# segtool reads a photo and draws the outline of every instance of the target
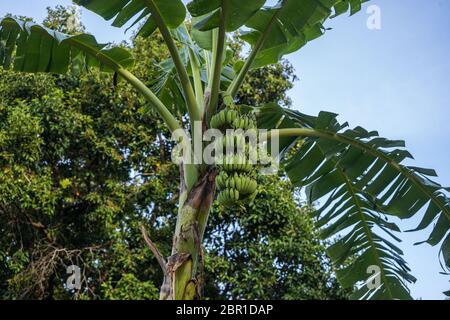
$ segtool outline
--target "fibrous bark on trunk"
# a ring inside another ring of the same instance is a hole
[[[181,204],[174,236],[171,255],[166,261],[156,247],[148,237],[143,229],[144,238],[152,251],[155,255],[164,273],[164,279],[160,294],[160,300],[187,300],[200,299],[202,295],[203,282],[201,276],[199,276],[199,261],[202,256],[202,242],[210,209],[214,199],[215,193],[215,179],[218,172],[213,168],[209,168],[203,176],[197,182],[188,193],[184,183],[181,183],[180,194]],[[183,175],[185,170],[181,170],[182,177],[181,181],[184,181]]]

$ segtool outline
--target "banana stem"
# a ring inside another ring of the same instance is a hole
[[[154,2],[154,0],[145,0],[147,6],[151,12],[152,16],[155,20],[167,46],[176,68],[180,81],[187,103],[188,110],[192,125],[194,121],[200,120],[201,118],[199,107],[197,104],[194,92],[186,69],[171,34],[160,13],[158,8]]]
[[[277,20],[278,16],[281,11],[281,6],[274,14],[271,19],[266,28],[258,40],[251,52],[249,56],[246,60],[242,68],[227,90],[227,94],[234,98],[238,92],[240,88],[244,82],[245,78],[253,64],[258,54],[263,47],[268,37],[273,26]]]
[[[206,123],[209,123],[210,118],[216,111],[219,99],[219,94],[220,90],[222,69],[223,57],[226,41],[226,18],[228,14],[229,8],[229,0],[223,0],[222,3],[220,18],[220,25],[218,30],[217,39],[213,53],[213,60],[212,75],[210,91],[210,95],[209,104],[206,110]]]
[[[130,72],[127,70],[120,68],[116,72],[124,79],[128,82],[146,98],[153,108],[155,108],[170,130],[172,132],[178,129],[182,129],[180,124],[173,115],[155,94],[140,80]]]

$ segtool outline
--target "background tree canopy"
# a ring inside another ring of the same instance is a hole
[[[147,103],[128,86],[94,70],[80,76],[75,69],[65,76],[19,74],[0,69],[0,252],[0,299],[40,298],[57,299],[158,299],[162,273],[153,255],[144,243],[139,228],[144,224],[164,255],[169,255],[171,239],[177,212],[177,196],[178,168],[170,160],[171,145],[167,129],[149,109]],[[259,197],[250,208],[229,210],[218,205],[214,207],[204,243],[206,294],[208,298],[243,299],[340,299],[349,296],[337,283],[308,213],[309,208],[300,203],[290,182],[282,176],[260,177]],[[290,101],[286,94],[295,79],[291,65],[283,62],[252,72],[238,95],[239,104],[257,105],[275,101],[289,107]],[[164,68],[164,61],[169,57],[159,33],[147,38],[136,37],[130,46],[138,62],[133,71],[153,87],[161,85],[161,79],[156,80],[159,71],[154,62]],[[45,20],[46,26],[71,34],[83,31],[84,27],[73,19],[73,14],[64,7],[48,8],[49,17]],[[67,277],[66,265],[79,265],[83,271],[83,289],[79,291],[66,290],[64,286]],[[241,44],[236,40],[232,59],[239,59]]]

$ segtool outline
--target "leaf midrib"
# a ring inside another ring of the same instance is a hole
[[[300,136],[320,138],[341,142],[359,149],[370,154],[375,157],[381,159],[396,170],[403,174],[407,179],[411,181],[441,210],[450,222],[450,211],[438,201],[434,194],[424,187],[422,183],[408,170],[384,153],[373,148],[367,146],[363,143],[357,140],[349,138],[341,134],[326,130],[321,130],[309,128],[292,128],[290,129],[280,129],[274,134],[270,132],[269,137],[273,135],[285,136],[295,136],[300,137]]]
[[[336,169],[343,179],[349,192],[351,196],[354,200],[354,202],[358,209],[358,214],[359,214],[366,234],[371,245],[371,248],[377,262],[380,267],[380,273],[389,295],[390,299],[393,300],[393,295],[389,285],[387,279],[381,259],[377,251],[376,247],[375,242],[372,236],[371,231],[359,200],[355,192],[354,191],[352,182],[348,178],[345,174],[341,166],[333,159],[334,164]]]

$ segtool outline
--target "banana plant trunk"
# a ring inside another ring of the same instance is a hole
[[[209,214],[215,195],[215,181],[217,173],[216,168],[208,168],[198,179],[196,184],[189,191],[186,185],[184,176],[186,171],[181,168],[180,204],[176,227],[173,239],[171,256],[167,260],[165,267],[163,284],[161,288],[160,295],[160,300],[188,300],[201,299],[202,295],[203,283],[202,271],[203,269],[203,262],[202,242]]]

